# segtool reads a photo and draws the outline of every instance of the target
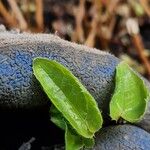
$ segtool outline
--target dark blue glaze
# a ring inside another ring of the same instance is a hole
[[[65,66],[72,71],[75,76],[79,78],[81,82],[85,85],[98,102],[100,108],[107,107],[110,97],[114,87],[114,81],[115,68],[119,61],[117,58],[107,53],[102,53],[96,52],[94,51],[98,51],[84,46],[78,46],[77,44],[73,44],[60,39],[58,39],[58,42],[52,39],[51,38],[49,43],[46,42],[44,43],[39,40],[32,40],[32,38],[28,40],[28,44],[22,43],[24,44],[17,44],[13,43],[12,45],[7,44],[7,46],[0,46],[0,107],[17,108],[30,108],[44,106],[47,102],[47,97],[46,97],[34,76],[32,70],[32,62],[33,58],[38,57],[45,57],[59,62]],[[19,40],[17,37],[15,41]]]
[[[150,148],[150,134],[144,130],[138,127],[130,125],[116,125],[118,126],[113,126],[105,128],[104,128],[97,133],[96,138],[96,143],[94,148],[92,149],[95,150],[149,150]]]

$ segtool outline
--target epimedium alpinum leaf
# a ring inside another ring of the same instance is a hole
[[[64,130],[65,130],[65,149],[68,150],[76,150],[83,149],[83,147],[88,148],[92,148],[94,146],[95,142],[94,143],[94,138],[85,138],[80,135],[73,129],[69,123],[56,108],[53,104],[50,109],[51,119],[52,122],[60,128]]]
[[[71,128],[70,125],[66,124],[65,137],[65,149],[68,150],[79,150],[85,148],[91,148],[93,147],[95,143],[93,138],[88,139],[81,136],[75,133],[77,132],[73,131],[75,130]]]
[[[52,104],[50,108],[50,118],[53,123],[63,130],[67,129],[66,128],[66,121],[62,114],[58,111],[54,105]]]
[[[66,125],[65,136],[65,149],[68,150],[81,150],[79,149],[83,148],[84,144],[82,141],[82,138],[78,135],[74,135],[76,134],[72,133],[71,129]]]
[[[103,120],[101,114],[99,110],[96,102],[89,92],[86,89],[79,81],[69,70],[59,63],[53,60],[49,60],[45,58],[35,58],[33,62],[33,70],[34,74],[42,86],[45,92],[48,96],[53,104],[64,117],[77,132],[77,133],[86,138],[91,138],[95,135],[93,134],[100,129],[102,125]]]
[[[126,63],[122,62],[116,67],[115,84],[115,89],[114,93],[110,102],[110,115],[112,119],[117,121],[120,118],[122,118],[127,121],[132,122],[136,122],[140,120],[144,114],[146,110],[147,106],[147,103],[150,95],[148,90],[144,84],[144,81],[129,67]]]

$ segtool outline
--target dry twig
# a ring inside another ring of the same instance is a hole
[[[16,1],[14,0],[8,0],[8,2],[12,10],[15,15],[16,18],[19,23],[20,29],[23,30],[27,30],[27,23],[24,18],[18,6],[17,5]]]
[[[1,1],[0,2],[0,14],[1,14],[8,25],[8,26],[12,27],[16,27],[16,24],[13,18],[5,7]]]
[[[43,13],[43,0],[35,0],[36,4],[36,12],[35,19],[37,24],[38,30],[39,31],[43,31],[44,27]]]
[[[76,42],[78,41],[82,43],[84,42],[84,31],[82,25],[83,19],[85,15],[85,0],[80,0],[80,4],[79,4],[78,8],[75,8],[74,13],[76,24],[76,26],[75,31],[73,35],[72,40]]]
[[[102,50],[103,49],[107,49],[110,41],[112,37],[113,32],[116,22],[116,18],[115,14],[116,15],[115,11],[118,6],[119,0],[112,0],[108,2],[106,6],[106,10],[104,14],[100,16],[101,27],[100,27],[98,36],[100,40]],[[104,24],[106,25],[103,25]]]
[[[148,76],[150,79],[150,63],[148,59],[145,55],[144,51],[145,51],[144,45],[142,41],[141,37],[139,33],[139,29],[137,21],[134,19],[128,19],[127,22],[126,26],[127,26],[128,33],[131,35],[133,43],[138,53],[140,58],[144,65],[147,71]]]
[[[98,25],[100,29],[100,23],[99,25],[100,18],[101,6],[101,2],[99,0],[95,0],[94,3],[93,8],[95,12],[94,11],[93,18],[91,24],[91,29],[87,38],[85,42],[85,46],[86,45],[90,47],[94,47],[95,43],[95,39],[97,32]]]
[[[147,57],[145,55],[144,51],[144,47],[140,34],[136,34],[138,35],[133,35],[132,37],[133,43],[142,61],[145,66],[145,68],[146,68],[149,79],[150,79],[150,64]]]
[[[107,10],[110,15],[113,15],[113,13],[116,9],[119,2],[119,0],[111,0],[108,6]]]
[[[140,2],[148,16],[150,17],[150,7],[148,3],[149,3],[148,0],[140,0]]]

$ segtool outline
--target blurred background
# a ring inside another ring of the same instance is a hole
[[[0,24],[4,24],[8,30],[17,30],[18,32],[45,33],[52,33],[57,35],[64,39],[74,42],[86,45],[92,47],[100,49],[104,51],[108,51],[121,59],[125,61],[131,66],[143,75],[150,81],[150,0],[0,0]]]

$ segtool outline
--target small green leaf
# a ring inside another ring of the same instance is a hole
[[[95,143],[95,142],[94,138],[89,138],[91,139],[85,138],[83,138],[84,147],[87,148],[93,148],[93,147]]]
[[[79,150],[83,148],[83,147],[88,148],[92,148],[94,145],[94,140],[93,138],[89,139],[83,137],[77,134],[76,133],[71,127],[70,129],[70,126],[66,124],[65,137],[65,146],[66,150]]]
[[[68,150],[80,150],[84,145],[83,140],[82,142],[82,137],[78,135],[73,133],[71,129],[66,125],[65,136],[65,149]]]
[[[69,123],[77,132],[79,134],[86,138],[91,138],[95,135],[93,134],[100,129],[102,125],[102,117],[96,102],[89,92],[86,89],[72,73],[62,65],[59,63],[55,61],[42,58],[35,58],[33,62],[33,68],[34,74],[41,84],[44,90],[50,99],[53,104]]]
[[[147,106],[147,102],[148,100],[149,94],[148,90],[144,84],[144,81],[137,75],[134,72],[128,65],[123,62],[121,62],[116,68],[116,75],[115,80],[116,78],[116,83],[115,90],[110,103],[110,115],[112,119],[117,121],[120,118],[122,118],[130,122],[134,122],[139,121],[144,114]]]
[[[71,150],[69,149],[73,150],[71,149],[75,150],[76,148],[77,150],[83,148],[81,147],[91,148],[93,147],[95,143],[93,138],[87,139],[89,138],[85,138],[75,132],[75,131],[65,119],[60,112],[56,109],[54,105],[52,105],[50,110],[51,116],[51,121],[59,127],[64,130],[65,130],[65,144],[66,150]]]
[[[65,123],[66,120],[65,119],[60,112],[56,109],[54,105],[51,105],[50,111],[51,121],[56,125],[63,130],[67,129],[66,128],[66,121]]]

